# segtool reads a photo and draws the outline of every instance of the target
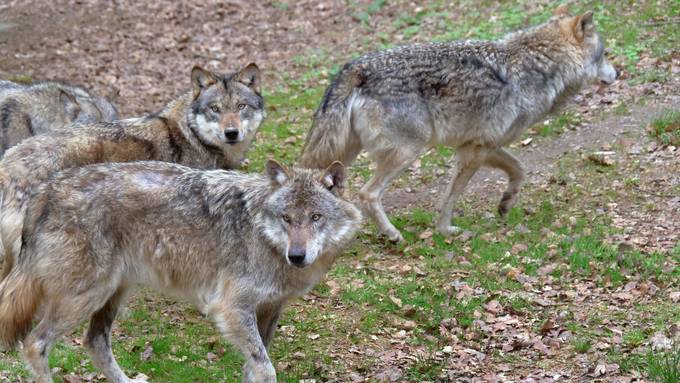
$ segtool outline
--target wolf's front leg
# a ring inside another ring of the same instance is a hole
[[[376,158],[376,167],[373,177],[359,190],[359,195],[365,212],[375,221],[381,233],[385,235],[390,241],[399,242],[403,241],[403,237],[396,227],[390,222],[384,210],[381,200],[384,191],[394,179],[398,176],[412,163],[418,158],[420,151],[415,152],[404,150],[395,149]]]
[[[276,375],[275,370],[268,356],[266,348],[261,339],[258,329],[257,319],[254,307],[241,307],[225,306],[214,314],[214,319],[223,336],[241,351],[246,360],[243,371],[243,383],[276,383]]]
[[[283,304],[279,304],[275,305],[267,305],[262,307],[258,307],[257,313],[257,317],[259,332],[265,347],[269,347],[270,344],[275,332],[277,324],[283,308]]]

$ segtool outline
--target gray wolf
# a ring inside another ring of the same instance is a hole
[[[405,46],[367,54],[346,64],[329,86],[315,115],[299,160],[301,166],[321,168],[338,159],[348,166],[363,149],[376,165],[373,177],[359,190],[359,197],[365,210],[377,224],[381,232],[391,240],[402,241],[401,233],[389,222],[381,202],[382,194],[390,183],[415,160],[429,149],[438,145],[456,147],[457,166],[453,178],[442,198],[437,228],[443,233],[456,233],[459,229],[451,224],[453,206],[474,173],[483,165],[503,170],[508,176],[508,186],[502,197],[498,210],[502,216],[515,204],[525,174],[520,162],[503,148],[519,138],[526,128],[556,111],[586,84],[595,81],[609,84],[617,78],[617,72],[604,56],[604,43],[596,31],[591,11],[576,17],[568,16],[564,8],[560,8],[555,16],[543,24],[509,34],[497,41],[459,41]]]
[[[125,162],[141,160],[155,160],[171,162],[199,168],[238,168],[265,115],[263,97],[259,94],[260,72],[256,64],[249,64],[238,72],[223,76],[195,66],[191,72],[191,89],[166,105],[161,111],[144,117],[104,123],[88,124],[32,137],[11,148],[0,161],[0,234],[5,260],[0,278],[7,273],[12,264],[12,254],[17,254],[20,243],[25,202],[34,188],[60,170],[102,162]]]
[[[267,353],[281,311],[287,301],[305,293],[320,281],[360,225],[361,211],[342,198],[345,177],[342,164],[335,162],[324,172],[301,169],[289,169],[270,159],[264,175],[215,170],[205,171],[163,162],[147,162],[100,164],[66,170],[38,188],[27,212],[21,252],[11,272],[0,284],[0,345],[11,347],[22,341],[24,356],[39,383],[52,382],[47,359],[53,343],[85,319],[91,319],[84,343],[95,364],[112,383],[130,382],[112,356],[110,338],[112,322],[128,290],[138,283],[166,292],[171,292],[194,303],[203,313],[213,319],[218,329],[246,358],[243,374],[244,382],[276,382],[276,375]]]
[[[37,82],[31,85],[23,85],[8,81],[0,80],[0,156],[9,148],[26,138],[65,127],[74,123],[110,122],[117,119],[117,111],[114,105],[105,98],[94,95],[83,88],[54,81]]]

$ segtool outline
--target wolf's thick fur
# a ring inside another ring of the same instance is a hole
[[[84,342],[96,365],[112,383],[129,382],[115,361],[110,348],[111,325],[128,288],[139,283],[178,295],[196,304],[201,311],[213,319],[219,329],[245,356],[244,382],[276,382],[275,372],[266,351],[284,304],[291,298],[302,295],[320,281],[339,254],[352,238],[362,218],[359,210],[342,198],[344,172],[341,163],[334,163],[324,172],[286,168],[271,160],[266,165],[266,176],[218,170],[203,171],[163,162],[100,164],[66,170],[38,188],[27,211],[21,253],[10,273],[0,284],[0,339],[7,348],[23,340],[25,357],[39,383],[51,382],[47,359],[52,343],[84,319],[91,318],[90,327]],[[37,319],[38,306],[43,314]]]
[[[499,212],[504,215],[515,203],[524,175],[520,162],[503,148],[517,139],[528,126],[541,120],[564,104],[587,83],[596,80],[609,84],[616,79],[616,70],[605,60],[603,41],[595,30],[591,12],[575,17],[567,16],[561,8],[559,14],[544,24],[510,34],[497,41],[466,41],[406,46],[368,54],[346,64],[329,87],[317,111],[300,159],[301,166],[322,168],[337,159],[349,165],[361,150],[366,150],[376,165],[374,176],[364,185],[359,194],[365,209],[376,222],[383,233],[393,240],[402,240],[401,234],[388,220],[381,202],[382,194],[391,181],[428,149],[438,145],[456,146],[458,165],[454,178],[442,199],[438,229],[445,233],[457,232],[457,228],[451,225],[451,216],[454,204],[472,176],[480,166],[485,165],[501,169],[508,174],[509,184],[499,206]]]
[[[13,275],[4,282],[0,282],[0,286],[7,286],[1,293],[3,297],[0,300],[0,322],[1,326],[0,335],[0,350],[7,348],[7,345],[13,345],[27,334],[31,327],[35,314],[42,299],[42,288],[36,279],[28,274],[23,275]]]
[[[159,112],[142,118],[121,120],[111,123],[88,124],[33,137],[10,149],[0,162],[0,232],[5,260],[0,278],[8,273],[19,247],[26,200],[34,188],[58,171],[68,168],[103,162],[123,162],[141,160],[157,160],[177,163],[200,168],[235,168],[239,166],[265,115],[263,99],[258,92],[260,77],[259,70],[255,64],[250,64],[237,73],[221,76],[196,67],[192,71],[192,89],[171,102]]]
[[[95,95],[80,87],[53,81],[38,82],[29,86],[19,84],[4,80],[0,80],[0,157],[9,148],[29,137],[62,128],[74,123],[111,122],[117,118],[117,111],[114,105],[104,98]]]

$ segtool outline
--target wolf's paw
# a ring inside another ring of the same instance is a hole
[[[130,380],[130,383],[149,383],[149,377],[144,374],[140,373],[136,375],[134,379]]]
[[[462,230],[460,227],[453,225],[449,225],[445,226],[441,226],[437,228],[439,232],[440,232],[445,235],[453,235],[458,234],[462,232]]]
[[[272,365],[262,366],[255,365],[251,367],[246,364],[242,381],[244,383],[277,383],[276,374],[274,369]]]
[[[395,231],[387,233],[385,233],[386,236],[390,242],[399,243],[404,241],[404,239],[400,232],[397,230],[395,230]]]
[[[501,218],[502,218],[506,217],[510,209],[505,203],[501,202],[498,207],[498,212]]]
[[[517,193],[504,192],[501,200],[498,207],[498,213],[502,218],[506,217],[511,208],[514,206],[517,200]]]

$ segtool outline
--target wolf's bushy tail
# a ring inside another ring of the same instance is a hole
[[[12,258],[8,258],[7,253],[7,249],[5,245],[4,241],[2,241],[1,228],[0,231],[0,282],[5,279],[11,269],[12,265]],[[2,211],[2,207],[4,199],[4,185],[6,185],[6,178],[1,170],[0,172],[0,222],[1,224]]]
[[[15,257],[13,253],[13,246],[16,241],[16,233],[21,231],[23,220],[17,219],[14,208],[17,204],[8,202],[16,199],[16,193],[9,186],[11,182],[4,172],[0,170],[0,261],[2,264],[2,268],[0,268],[0,282],[9,274],[13,266]],[[10,221],[21,225],[21,227],[14,227]]]
[[[20,273],[14,272],[7,276],[4,280],[0,281],[0,349],[8,350],[16,346],[19,340],[23,340],[32,327],[34,317],[43,298],[42,289],[37,280],[28,273]]]
[[[18,249],[13,249],[6,257],[5,262],[12,262],[7,270],[7,275],[0,279],[0,349],[9,349],[15,347],[17,342],[23,340],[32,327],[37,312],[45,295],[45,286],[33,265],[35,261],[24,255],[27,248],[19,241]],[[40,220],[40,214],[26,214],[26,210],[21,210],[20,214],[29,218],[24,221],[22,220],[21,228],[25,226],[33,230]],[[45,193],[41,193],[33,201],[32,207],[42,211],[47,203],[48,199]],[[5,245],[5,248],[13,248]]]
[[[359,88],[363,81],[363,77],[359,69],[346,65],[340,72],[327,89],[322,100],[321,104],[315,113],[312,125],[308,133],[299,161],[300,166],[310,168],[325,168],[338,159],[347,165],[352,162],[361,149],[360,145],[352,128],[351,116],[353,103],[359,92]]]

